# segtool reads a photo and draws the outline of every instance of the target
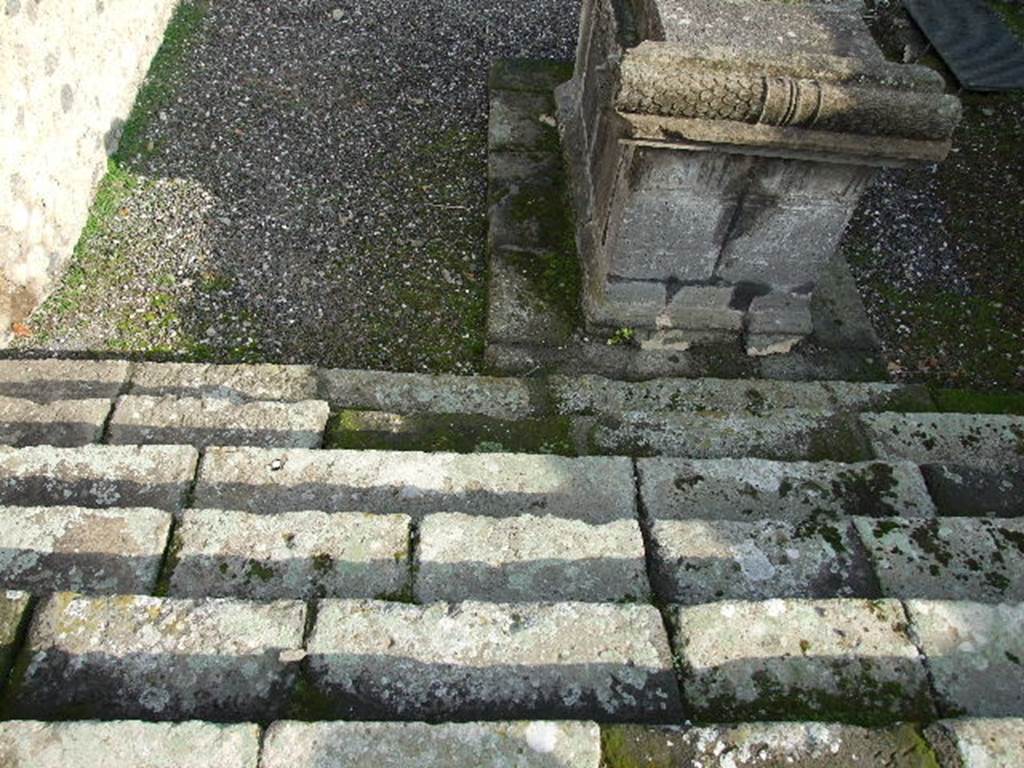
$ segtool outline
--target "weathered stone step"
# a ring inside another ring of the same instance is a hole
[[[181,508],[194,477],[199,454],[194,447],[185,446],[97,446],[66,448],[45,446],[21,448],[0,448],[0,504],[27,506],[59,506],[72,505],[93,508],[120,507],[147,507],[173,511]]]
[[[188,363],[135,363],[132,367],[127,394],[141,396],[173,396],[187,398],[220,398],[235,403],[258,401],[298,402],[318,399],[318,385],[315,369],[305,365],[246,364],[236,365]]]
[[[0,361],[0,396],[30,400],[39,403],[46,403],[63,400],[81,400],[102,399],[110,402],[121,392],[127,380],[130,364],[126,361],[105,361],[58,359],[28,360],[9,359]]]
[[[950,464],[996,469],[1024,467],[1024,416],[959,414],[955,413],[880,413],[860,415],[860,419],[866,430],[874,451],[879,458],[911,460],[923,465]]]
[[[111,401],[100,399],[78,400],[56,400],[40,404],[27,399],[0,397],[0,445],[19,446],[51,445],[64,447],[85,445],[99,441],[103,432],[103,428],[111,409]]]
[[[413,452],[278,450],[247,448],[211,448],[206,451],[195,488],[194,507],[244,510],[256,513],[305,510],[399,513],[419,517],[432,512],[446,511],[498,517],[538,514],[602,523],[637,517],[632,463],[629,459],[613,457],[568,458],[538,455],[508,454],[430,454]]]

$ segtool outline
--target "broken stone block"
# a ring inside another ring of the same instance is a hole
[[[100,441],[106,420],[111,408],[111,401],[104,399],[78,400],[58,400],[40,404],[31,400],[0,397],[0,444],[21,447],[25,446],[48,445],[67,447],[86,445]]]
[[[313,366],[257,364],[234,365],[195,363],[135,363],[132,369],[129,395],[161,397],[170,395],[186,398],[221,398],[236,403],[252,401],[274,401],[295,402],[317,399],[317,379]]]

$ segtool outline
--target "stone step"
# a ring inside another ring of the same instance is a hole
[[[619,457],[568,458],[552,456],[515,454],[460,454],[371,451],[272,450],[251,448],[211,448],[206,450],[195,488],[194,507],[243,510],[255,513],[308,510],[409,514],[415,518],[441,511],[500,517],[537,514],[601,523],[637,517],[632,461]]]
[[[185,398],[224,399],[237,404],[252,401],[271,401],[298,402],[318,399],[318,382],[315,368],[303,365],[250,364],[236,365],[189,363],[135,363],[132,367],[127,394],[139,396],[173,396]]]
[[[17,447],[43,445],[66,447],[86,445],[97,442],[101,439],[105,423],[111,410],[112,401],[101,399],[75,400],[55,400],[40,404],[31,400],[6,397],[0,397],[0,444]]]
[[[996,469],[1024,467],[1024,416],[959,414],[955,413],[879,413],[860,416],[874,451],[878,458],[911,460],[923,465],[951,464]]]
[[[0,360],[0,397],[24,399],[40,403],[46,403],[64,400],[84,400],[101,399],[109,402],[121,392],[127,381],[131,364],[126,361],[104,361],[60,359],[21,360],[17,359]]]

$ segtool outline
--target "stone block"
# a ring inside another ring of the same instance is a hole
[[[327,597],[385,597],[405,592],[409,578],[409,553],[410,519],[403,515],[371,515],[359,513],[294,512],[266,515],[235,511],[187,510],[182,514],[175,533],[171,575],[168,582],[168,595],[183,597],[234,597],[262,600],[291,598],[308,599]]]
[[[98,442],[102,436],[104,424],[111,409],[111,401],[103,399],[79,400],[60,400],[39,404],[30,400],[0,397],[0,444],[15,446],[53,445],[63,447],[79,446]]]
[[[696,604],[725,599],[744,600],[785,598],[876,597],[878,592],[869,563],[850,523],[826,518],[810,518],[800,522],[768,520],[741,522],[717,520],[655,520],[651,526],[654,586],[662,600],[673,603]]]
[[[857,530],[871,556],[884,596],[903,599],[919,598],[926,599],[972,600],[980,602],[1024,602],[1024,520],[996,520],[942,517],[931,519],[856,519]]]
[[[490,95],[490,107],[488,133],[488,146],[491,151],[557,151],[558,141],[555,119],[555,107],[553,94],[533,91],[494,90]]]
[[[943,768],[1013,768],[1024,764],[1024,718],[964,718],[941,721],[930,726],[925,731],[925,738],[932,747]]]
[[[867,725],[903,720],[929,720],[935,715],[923,659],[907,634],[905,613],[897,600],[835,600],[770,600],[762,602],[729,601],[679,608],[672,613],[676,629],[674,646],[683,666],[683,695],[697,719],[710,721],[807,720],[839,721]]]
[[[912,631],[927,660],[938,698],[940,714],[946,717],[966,716],[989,717],[1024,717],[1024,605],[1019,603],[991,605],[973,602],[912,600],[906,602]]]
[[[315,509],[326,511],[358,510],[373,513],[400,513],[418,517],[438,510],[501,517],[529,514],[543,514],[597,523],[636,518],[631,461],[625,458],[590,457],[574,459],[552,456],[516,454],[461,454],[371,451],[323,451],[211,448],[206,452],[195,490],[194,507],[238,509],[261,513]]]
[[[936,513],[919,471],[910,462],[868,462],[852,464],[765,461],[756,459],[690,460],[656,458],[639,460],[637,464],[644,507],[654,519],[703,519],[753,521],[768,518],[797,520],[816,515],[843,515],[927,517]]]
[[[750,305],[747,317],[747,354],[753,356],[787,353],[798,343],[813,332],[813,323],[810,308],[810,296],[781,293],[772,293],[754,299]]]
[[[150,593],[155,587],[171,523],[170,512],[153,509],[116,509],[102,510],[77,507],[0,507],[0,583],[9,588],[21,589],[37,594],[70,590],[89,593],[118,594]]]
[[[181,508],[194,476],[198,457],[196,449],[189,446],[87,446],[79,448],[60,448],[41,446],[17,449],[0,447],[0,503],[27,506],[73,505],[92,508],[115,507],[147,507],[174,511]]]
[[[280,722],[272,724],[266,733],[260,768],[314,768],[363,764],[370,755],[377,768],[451,768],[455,766],[499,768],[599,768],[601,753],[600,730],[594,722],[491,722],[429,724],[425,723],[335,722],[314,723]]]
[[[665,284],[659,282],[620,280],[604,283],[600,297],[595,297],[588,308],[587,315],[589,320],[595,324],[613,327],[623,327],[656,328],[659,317],[665,309],[667,292]]]
[[[124,361],[63,360],[59,359],[32,360],[0,360],[0,397],[26,399],[41,403],[63,400],[87,400],[100,399],[113,400],[120,392],[128,374],[129,363]]]
[[[221,398],[236,403],[251,401],[275,401],[295,402],[317,399],[317,381],[314,367],[303,365],[247,364],[237,365],[195,363],[136,363],[132,369],[129,394],[139,396],[173,396],[189,398]]]
[[[307,401],[284,403],[266,401],[242,403],[235,403],[223,398],[194,398],[133,396],[119,398],[108,428],[108,442],[115,444],[187,444],[203,447],[211,445],[251,445],[267,447],[300,448],[319,447],[330,411],[325,401]]]
[[[66,722],[11,721],[0,723],[0,751],[6,768],[257,768],[260,745],[260,727],[254,724],[229,725],[200,722],[168,723],[151,723],[136,721],[102,722]]]
[[[988,468],[957,464],[925,464],[921,469],[932,496],[941,514],[950,515],[1010,517],[1024,516],[1024,461],[1019,467],[1010,466]]]
[[[10,590],[4,590],[0,595],[0,681],[6,681],[17,649],[17,645],[22,627],[27,617],[31,597],[29,593]]]
[[[415,593],[419,602],[477,600],[517,602],[554,601],[646,601],[648,594],[643,538],[636,520],[623,520],[597,525],[581,521],[529,515],[500,519],[461,514],[441,513],[426,516],[420,526]]]
[[[718,286],[683,286],[672,295],[664,314],[671,326],[675,328],[702,330],[715,330],[738,333],[742,331],[744,319],[744,312],[731,306],[735,288]]]
[[[283,715],[297,677],[302,648],[306,606],[297,600],[258,604],[229,600],[187,600],[139,596],[89,597],[59,592],[43,601],[34,614],[26,643],[26,664],[12,682],[12,705],[17,718],[58,719],[73,714],[77,718],[169,720],[210,719],[221,721],[270,720]]]
[[[325,702],[337,717],[351,719],[463,720],[485,712],[492,719],[581,719],[671,722],[683,716],[671,659],[659,611],[650,606],[582,603],[436,603],[424,606],[366,601],[323,601],[308,646],[309,671],[320,701]]]
[[[559,347],[569,344],[578,321],[580,296],[564,288],[564,283],[552,291],[549,274],[562,271],[562,267],[576,259],[556,249],[518,250],[510,247],[491,249],[490,262],[487,327],[488,349],[499,343],[539,345],[545,347]]]
[[[1010,468],[1016,470],[1024,466],[1024,416],[945,413],[881,413],[877,414],[863,414],[860,418],[878,458],[911,460],[921,464],[946,463],[994,469]]]

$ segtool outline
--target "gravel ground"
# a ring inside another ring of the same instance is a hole
[[[485,306],[486,80],[489,63],[495,57],[573,58],[579,5],[573,0],[186,0],[178,14],[195,22],[187,33],[173,26],[149,96],[140,99],[130,139],[122,144],[68,276],[33,321],[22,348],[130,352],[208,359],[267,360],[386,369],[475,371],[481,363]]]

